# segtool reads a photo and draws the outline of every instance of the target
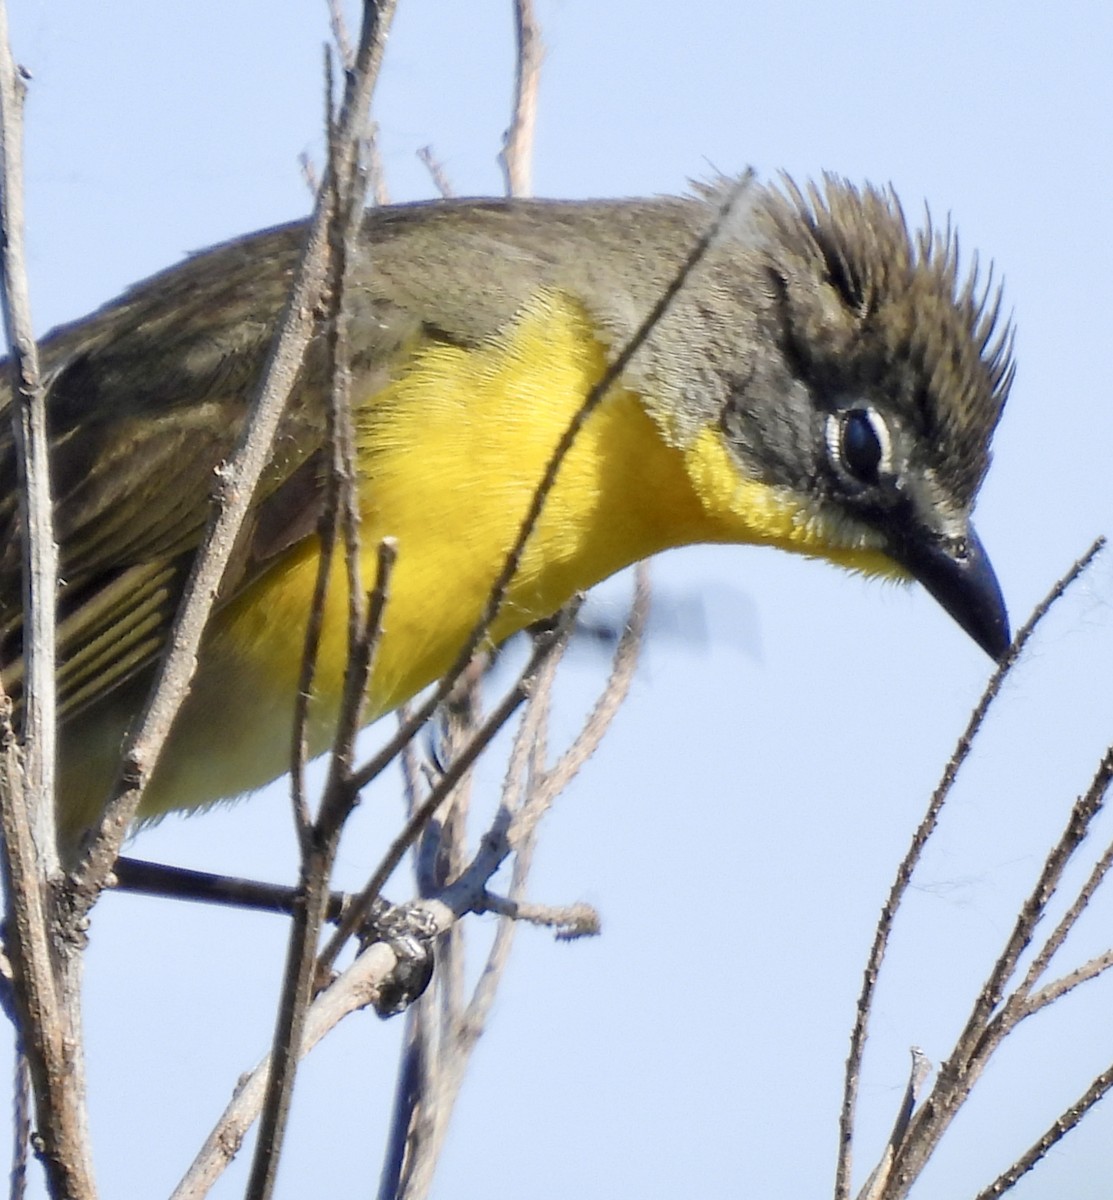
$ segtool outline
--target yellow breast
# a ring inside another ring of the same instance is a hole
[[[448,669],[477,621],[557,441],[606,366],[606,353],[582,308],[561,296],[539,296],[505,335],[477,348],[426,339],[413,346],[404,367],[384,390],[355,398],[365,587],[371,587],[375,546],[384,535],[397,538],[398,556],[370,698],[371,715],[387,713]],[[873,571],[892,566],[874,550],[842,545],[786,492],[741,477],[717,430],[708,427],[690,446],[673,446],[631,391],[615,389],[590,418],[566,460],[490,635],[498,642],[624,566],[668,547],[699,542],[768,542]],[[261,786],[288,769],[293,704],[318,556],[316,538],[300,544],[217,616],[207,637],[201,667],[145,801],[143,815],[202,805]],[[337,562],[327,603],[310,729],[312,752],[328,745],[346,659],[346,587]],[[95,778],[92,748],[68,787],[90,787],[88,800],[71,805],[74,816],[100,801],[107,786]],[[93,721],[79,738],[90,747],[119,744]],[[106,709],[103,724],[122,719]]]

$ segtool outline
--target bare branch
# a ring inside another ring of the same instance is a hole
[[[391,203],[381,151],[378,124],[371,121],[367,128],[365,166],[368,179],[368,192],[374,206],[383,206]]]
[[[625,700],[637,669],[642,642],[649,616],[651,595],[648,563],[640,563],[635,569],[635,589],[631,612],[614,653],[610,676],[583,728],[573,743],[553,767],[545,773],[544,787],[531,790],[530,806],[539,803],[546,804],[563,791],[595,752]]]
[[[534,491],[516,537],[491,588],[483,611],[454,663],[425,700],[399,728],[394,736],[366,763],[353,774],[352,786],[359,790],[379,775],[397,756],[418,730],[423,727],[468,667],[501,608],[506,592],[520,565],[523,554],[563,464],[583,426],[617,382],[729,222],[753,180],[749,172],[729,188],[713,219],[692,247],[671,282],[588,393],[559,440]]]
[[[1113,1065],[1096,1077],[1084,1094],[1058,1118],[1027,1152],[989,1186],[976,1196],[974,1200],[996,1200],[1008,1191],[1030,1170],[1113,1088]]]
[[[171,1200],[198,1200],[206,1196],[220,1175],[238,1152],[247,1133],[262,1107],[270,1065],[269,1057],[238,1081],[232,1099],[184,1177],[172,1195]],[[302,1058],[341,1020],[351,1013],[375,1004],[384,980],[388,980],[397,962],[394,953],[385,943],[376,943],[361,954],[349,968],[315,999],[308,1012],[298,1053]]]
[[[233,1099],[210,1134],[192,1166],[172,1196],[172,1200],[197,1200],[205,1195],[242,1145],[243,1139],[261,1109],[269,1060],[265,1061],[238,1083]],[[319,994],[309,1009],[299,1052],[303,1056],[346,1014],[377,1003],[398,962],[395,952],[379,941],[358,956],[356,962]],[[442,933],[465,914],[481,909],[487,904],[487,884],[512,851],[504,835],[493,832],[485,837],[467,869],[439,894],[416,905],[427,916],[433,933]]]
[[[352,44],[345,17],[339,0],[327,0],[331,34],[345,71],[353,69],[355,65],[355,51]]]
[[[982,1038],[985,1025],[994,1009],[1000,1004],[1006,983],[1016,970],[1020,957],[1029,944],[1050,900],[1055,894],[1067,865],[1087,835],[1093,820],[1104,805],[1106,795],[1113,778],[1113,746],[1104,753],[1088,789],[1074,804],[1066,827],[1057,843],[1048,854],[1038,880],[1021,907],[1009,938],[979,996],[958,1044],[958,1053],[964,1057],[963,1051],[968,1049],[971,1055]]]
[[[1089,904],[1113,864],[1113,844],[1110,844],[1095,863],[1088,878],[1079,891],[1075,899],[1033,960],[1017,992],[1022,997],[1027,996],[1048,968],[1053,957],[1059,950]],[[1106,756],[1113,751],[1112,746]]]
[[[0,291],[12,373],[12,423],[21,477],[25,629],[24,640],[25,679],[23,741],[29,815],[45,879],[60,869],[56,846],[54,806],[54,776],[56,752],[55,669],[55,600],[57,589],[57,549],[54,541],[45,399],[31,317],[24,245],[22,114],[26,83],[10,52],[5,6],[0,5],[0,165],[2,172],[2,243],[3,287]]]
[[[882,1200],[897,1150],[906,1136],[911,1117],[920,1098],[923,1086],[930,1073],[931,1065],[922,1051],[915,1047],[911,1049],[912,1063],[908,1083],[881,1161],[872,1173],[859,1195],[858,1200]]]
[[[1113,950],[1107,950],[1103,954],[1092,958],[1064,976],[1048,984],[1043,988],[1031,995],[1023,1006],[1020,1017],[1028,1017],[1053,1003],[1082,984],[1099,977],[1113,966]]]
[[[511,123],[506,134],[500,160],[504,170],[507,196],[524,197],[532,194],[532,161],[541,65],[544,57],[544,48],[540,29],[531,0],[514,0],[516,42],[517,46],[515,84]]]
[[[372,904],[403,858],[439,807],[482,752],[530,693],[538,670],[558,642],[555,636],[539,643],[515,684],[478,730],[467,747],[458,755],[394,840],[368,883],[354,900],[339,927],[326,944],[319,957],[318,973],[327,972],[346,941],[366,918]]]
[[[444,199],[452,198],[455,193],[443,165],[436,157],[431,146],[427,145],[418,149],[417,156],[428,171],[438,194]]]
[[[31,1139],[31,1114],[32,1104],[30,1071],[26,1056],[18,1047],[14,1062],[13,1095],[13,1133],[12,1164],[9,1177],[9,1200],[23,1200],[26,1190],[28,1151]]]
[[[94,1197],[96,1192],[85,1106],[85,1076],[80,1007],[81,940],[60,932],[56,901],[62,878],[55,829],[54,778],[56,748],[55,671],[55,600],[57,589],[57,553],[53,535],[45,403],[32,327],[23,242],[22,109],[26,81],[11,56],[6,6],[0,1],[0,213],[4,319],[11,351],[13,424],[19,474],[23,546],[25,695],[22,755],[14,739],[9,698],[0,695],[0,737],[3,741],[0,768],[0,821],[3,833],[3,874],[8,906],[6,926],[19,1030],[31,1075],[42,1154],[52,1192],[79,1200]]]
[[[599,935],[603,926],[598,912],[593,906],[582,902],[562,906],[544,905],[513,900],[487,892],[477,906],[480,911],[488,911],[504,917],[513,922],[523,922],[537,926],[556,929],[558,940],[574,940],[582,937]]]
[[[1012,646],[992,675],[961,736],[928,805],[926,812],[899,867],[879,919],[864,973],[845,1071],[843,1100],[840,1114],[838,1155],[835,1184],[835,1200],[847,1200],[850,1193],[854,1125],[860,1073],[874,993],[895,917],[926,844],[937,825],[942,808],[992,703],[999,693],[1004,680],[1042,619],[1070,585],[1086,570],[1104,546],[1105,538],[1099,538],[1053,587],[1018,632]]]
[[[413,1020],[412,1038],[424,1032],[427,1040],[420,1050],[421,1074],[403,1076],[404,1090],[400,1085],[387,1161],[399,1167],[391,1189],[385,1172],[379,1196],[422,1200],[428,1193],[470,1057],[486,1026],[512,948],[517,920],[557,929],[558,939],[569,940],[599,932],[599,914],[586,904],[557,907],[526,903],[523,898],[542,816],[595,747],[627,692],[648,612],[648,568],[638,567],[635,598],[627,628],[616,649],[611,674],[580,735],[552,771],[546,770],[547,737],[551,692],[559,662],[555,652],[542,665],[514,740],[499,809],[486,841],[514,848],[514,863],[509,894],[505,899],[486,891],[472,902],[474,910],[498,912],[503,918],[466,1009],[461,1002],[462,982],[433,981],[441,1003],[440,1021],[434,1029],[425,1017]],[[565,611],[562,619],[569,629],[575,614]],[[432,1009],[432,997],[422,1012]]]
[[[1084,838],[1094,816],[1101,807],[1113,776],[1113,747],[1103,757],[1088,791],[1075,803],[1065,831],[1047,858],[1038,880],[1022,907],[1004,948],[977,998],[966,1024],[946,1062],[941,1065],[933,1089],[913,1119],[905,1142],[898,1150],[894,1173],[906,1190],[922,1169],[995,1050],[1023,1015],[1021,998],[993,1021],[990,1017],[1000,1001],[1005,987],[1057,887],[1069,860]]]
[[[369,115],[369,107],[397,0],[365,0],[358,52],[346,73],[344,95],[335,123],[330,120],[329,155],[325,193],[318,205],[323,219],[314,222],[314,231],[322,227],[329,251],[325,267],[331,283],[333,318],[329,333],[333,364],[332,443],[335,455],[333,477],[339,485],[337,509],[344,534],[350,594],[349,656],[329,783],[312,836],[305,839],[300,875],[306,903],[295,915],[289,943],[283,989],[273,1041],[274,1050],[257,1144],[246,1192],[250,1200],[266,1200],[273,1192],[295,1074],[301,1051],[307,1007],[313,988],[314,955],[328,900],[328,886],[340,831],[354,794],[340,786],[348,777],[352,746],[362,710],[377,634],[374,628],[366,628],[360,589],[359,550],[354,503],[343,482],[353,479],[347,396],[346,342],[340,313],[349,242],[363,203],[365,179],[359,166]],[[380,575],[375,584],[384,594],[392,549],[384,544],[380,553]]]

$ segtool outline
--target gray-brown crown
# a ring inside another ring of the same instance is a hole
[[[774,228],[777,248],[802,275],[829,283],[841,300],[842,312],[833,320],[829,307],[811,306],[795,314],[801,322],[795,341],[813,378],[828,377],[842,388],[862,386],[886,392],[903,419],[912,425],[925,458],[924,464],[959,503],[970,504],[989,464],[989,441],[1002,412],[1014,374],[1012,324],[1001,317],[1002,295],[991,270],[982,286],[976,256],[964,278],[960,276],[959,241],[949,222],[941,230],[927,217],[925,228],[913,235],[894,191],[861,187],[827,174],[821,187],[811,182],[805,191],[785,176],[782,189],[768,188],[761,206]]]

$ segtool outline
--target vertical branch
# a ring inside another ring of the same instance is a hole
[[[22,107],[26,88],[11,57],[4,11],[3,15],[0,80],[0,102],[3,124],[0,145],[3,190],[3,309],[13,375],[13,429],[20,468],[23,545],[24,659],[26,666],[23,727],[24,769],[30,802],[33,831],[44,870],[53,875],[59,868],[56,846],[53,797],[55,754],[55,598],[57,586],[57,554],[53,533],[45,401],[32,326],[23,241]]]
[[[302,840],[301,888],[303,895],[292,928],[257,1144],[246,1194],[252,1200],[265,1200],[273,1194],[297,1065],[302,1052],[305,1016],[312,995],[314,959],[328,895],[328,887],[339,836],[356,794],[349,786],[352,748],[358,727],[382,606],[373,604],[373,624],[366,622],[360,580],[357,520],[352,492],[351,439],[346,415],[347,379],[342,307],[347,251],[360,220],[366,178],[361,169],[361,156],[368,128],[370,102],[397,0],[365,0],[359,46],[346,72],[344,96],[332,132],[326,181],[328,268],[331,287],[330,349],[333,355],[333,400],[330,414],[338,522],[344,535],[349,587],[349,660],[329,779],[315,825]],[[393,558],[393,544],[381,546],[377,587],[383,595]]]
[[[532,165],[540,71],[544,53],[539,24],[534,13],[532,0],[514,0],[515,28],[517,48],[514,98],[511,123],[507,131],[500,159],[504,172],[507,195],[528,197],[532,191]]]
[[[13,1131],[12,1164],[9,1177],[9,1200],[22,1200],[25,1195],[28,1153],[31,1137],[31,1079],[26,1055],[17,1047],[15,1057],[13,1087]]]
[[[85,1077],[80,1015],[81,941],[61,937],[55,898],[60,881],[53,800],[55,747],[54,610],[57,581],[57,555],[53,537],[45,404],[31,322],[23,243],[22,152],[22,108],[25,86],[10,52],[6,7],[0,2],[0,219],[2,224],[3,312],[11,352],[13,425],[20,479],[24,574],[24,656],[27,663],[22,755],[14,740],[6,698],[0,778],[0,818],[3,828],[3,873],[8,905],[7,933],[20,1032],[31,1075],[42,1154],[52,1194],[83,1200],[96,1196],[85,1108]]]
[[[195,563],[155,689],[127,749],[121,781],[80,867],[75,873],[74,897],[75,919],[80,919],[98,896],[132,821],[196,666],[202,633],[238,532],[249,509],[256,484],[269,457],[277,425],[315,327],[316,309],[323,293],[330,208],[328,196],[332,184],[327,178],[311,223],[305,253],[264,372],[259,397],[235,454],[223,470],[218,509]],[[348,72],[337,135],[344,159],[329,169],[342,176],[350,174],[345,164],[357,155],[371,92],[379,68],[396,0],[366,0],[359,48],[354,68]]]

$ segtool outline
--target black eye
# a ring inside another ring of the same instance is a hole
[[[846,471],[858,481],[871,484],[878,481],[880,467],[884,454],[882,442],[883,428],[879,428],[880,420],[876,413],[868,409],[851,409],[842,414],[838,449],[842,464]]]

